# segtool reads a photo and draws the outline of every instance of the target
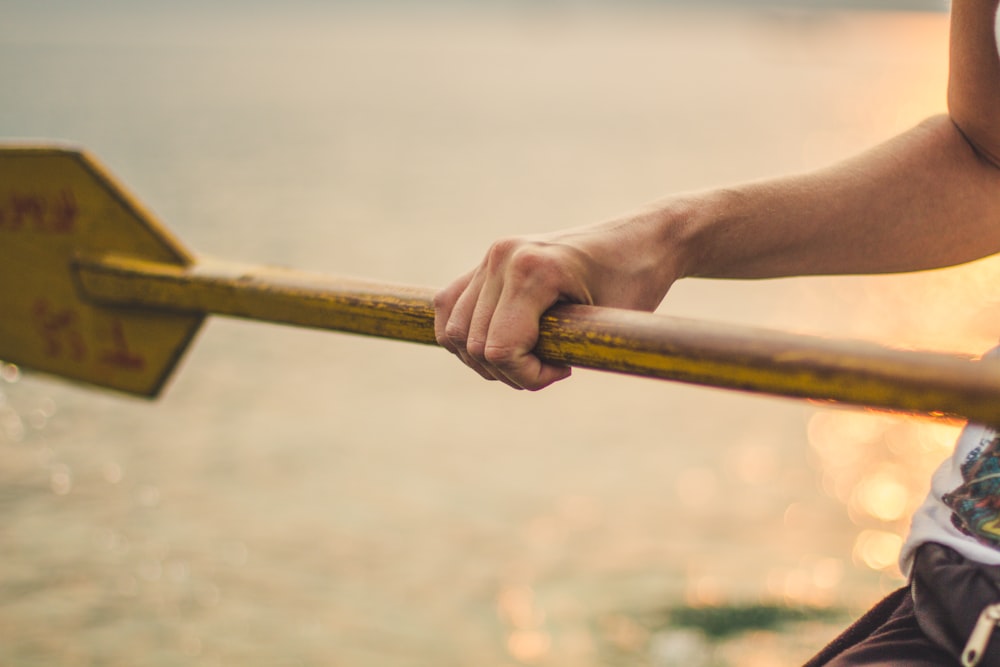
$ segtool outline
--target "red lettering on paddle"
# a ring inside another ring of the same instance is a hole
[[[88,357],[87,345],[81,330],[80,314],[73,308],[57,308],[44,298],[40,298],[34,301],[32,313],[36,330],[43,343],[45,356],[55,359],[63,358],[76,362],[85,362]],[[104,346],[97,354],[97,361],[101,364],[128,371],[142,371],[146,365],[145,358],[130,348],[126,339],[124,325],[119,319],[113,319],[110,324],[109,336]]]
[[[34,302],[33,310],[34,322],[45,346],[45,354],[51,358],[67,357],[73,361],[80,362],[86,358],[87,354],[86,346],[82,335],[79,330],[79,316],[73,309],[54,309],[46,299],[39,299]]]
[[[145,359],[141,356],[130,350],[126,339],[122,322],[116,319],[112,324],[112,347],[101,354],[100,359],[102,363],[126,370],[141,371],[145,366]]]
[[[66,187],[52,194],[44,194],[21,192],[10,192],[5,200],[0,200],[0,231],[16,232],[27,231],[46,234],[63,234],[72,233],[75,229],[79,214],[79,209],[73,192]]]
[[[78,209],[75,198],[70,190],[66,189],[62,189],[56,198],[50,202],[50,206],[48,222],[48,231],[54,233],[70,233],[74,231],[78,213]]]

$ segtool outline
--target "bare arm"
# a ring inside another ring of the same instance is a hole
[[[851,274],[901,272],[955,265],[1000,251],[1000,170],[982,159],[947,115],[929,119],[915,128],[860,156],[818,172],[705,194],[686,224],[688,241],[687,260],[682,276],[753,278],[817,274]]]
[[[496,243],[478,267],[453,283],[437,295],[437,340],[486,378],[501,380],[517,388],[538,389],[570,374],[568,369],[543,364],[532,354],[540,315],[559,300],[650,310],[656,307],[674,281],[682,277],[757,278],[813,274],[848,274],[911,271],[961,263],[1000,251],[1000,172],[990,155],[1000,155],[1000,69],[992,27],[998,0],[954,0],[950,86],[950,115],[929,119],[916,128],[853,159],[818,172],[701,193],[671,197],[643,211],[601,225],[532,238],[509,239]]]

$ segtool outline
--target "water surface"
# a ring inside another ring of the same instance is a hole
[[[523,395],[479,380],[437,349],[236,321],[212,320],[162,398],[151,403],[83,389],[4,366],[0,398],[0,663],[24,665],[503,665],[674,664],[676,637],[642,625],[648,613],[673,605],[768,601],[859,609],[899,581],[892,562],[906,521],[956,428],[584,371],[548,392]],[[669,193],[813,168],[856,152],[943,109],[947,26],[944,14],[549,8],[537,11],[299,9],[11,12],[0,26],[0,136],[70,139],[93,150],[197,253],[405,283],[440,285],[471,266],[492,238],[600,220]],[[997,331],[997,264],[990,262],[922,276],[734,283],[702,280],[676,286],[662,308],[668,313],[973,353],[987,347]],[[711,664],[776,665],[799,662],[835,632],[836,624],[813,624],[786,634],[753,633],[717,648]],[[695,663],[711,654],[695,641]]]

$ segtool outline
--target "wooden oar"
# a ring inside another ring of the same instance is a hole
[[[432,290],[310,274],[298,271],[195,258],[87,152],[65,146],[0,146],[0,358],[48,373],[151,398],[159,393],[206,315],[218,314],[434,344]],[[895,350],[871,343],[836,340],[606,308],[564,304],[543,315],[537,353],[548,362],[790,397],[806,398],[922,414],[953,416],[1000,425],[1000,364],[938,353]]]

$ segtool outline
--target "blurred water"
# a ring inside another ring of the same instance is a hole
[[[892,538],[906,528],[903,509],[919,497],[954,428],[851,413],[817,411],[807,405],[584,372],[547,392],[525,396],[479,381],[440,350],[242,322],[212,320],[162,399],[149,404],[3,368],[0,398],[0,663],[23,665],[358,665],[669,664],[659,652],[674,639],[652,637],[634,618],[672,604],[770,600],[859,608],[893,585]],[[943,109],[947,26],[945,15],[549,7],[486,10],[208,9],[9,11],[0,25],[0,136],[70,139],[96,152],[190,247],[202,253],[399,282],[440,285],[471,266],[493,237],[596,221],[665,194],[809,168],[846,156]],[[974,352],[989,344],[997,325],[996,264],[988,262],[927,276],[839,280],[817,278],[746,284],[705,281],[678,285],[663,307],[675,314]],[[807,656],[836,630],[815,625],[786,635],[751,635],[716,649],[715,664],[789,664]]]

